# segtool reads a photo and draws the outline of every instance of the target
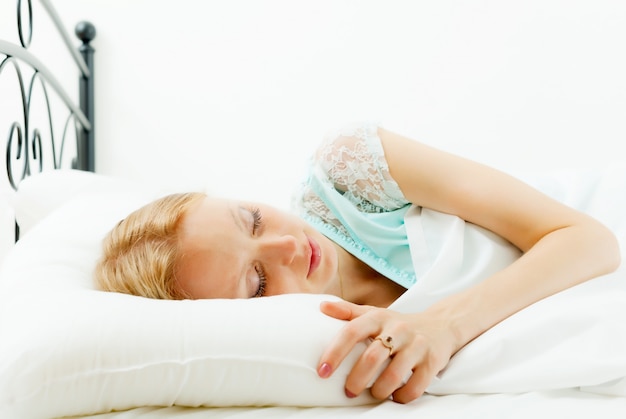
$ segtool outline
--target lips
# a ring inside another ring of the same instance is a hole
[[[321,262],[321,255],[322,257],[321,249],[318,243],[314,239],[307,237],[311,251],[309,269],[307,274],[307,278],[318,268]]]

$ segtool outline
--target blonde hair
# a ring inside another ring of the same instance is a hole
[[[103,254],[96,267],[95,277],[98,288],[105,291],[117,292],[158,299],[183,299],[188,297],[176,286],[175,271],[178,258],[178,227],[186,210],[207,195],[200,193],[181,193],[168,195],[139,208],[117,224],[108,234],[103,241]]]

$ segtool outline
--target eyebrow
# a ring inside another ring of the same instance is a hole
[[[230,206],[229,208],[232,217],[235,223],[241,231],[242,233],[246,233],[247,230],[242,219],[241,210],[246,210],[246,208],[241,206]],[[238,282],[241,283],[242,279],[245,282],[244,287],[246,291],[246,296],[249,291],[247,281],[247,270],[244,264],[240,273]],[[249,296],[245,297],[248,298]]]
[[[235,223],[239,228],[242,232],[246,232],[246,227],[245,229],[244,223],[241,216],[241,210],[245,210],[245,208],[240,206],[234,207],[231,206],[230,209],[231,215]],[[236,207],[237,211],[234,211]]]

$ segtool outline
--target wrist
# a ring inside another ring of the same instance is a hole
[[[446,298],[433,305],[423,312],[422,314],[439,326],[441,330],[446,332],[449,346],[453,355],[468,343],[488,329],[490,327],[481,322],[480,315],[480,309],[477,305],[475,300],[471,300],[463,293]]]

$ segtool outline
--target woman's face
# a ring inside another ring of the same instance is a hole
[[[247,298],[292,293],[326,293],[336,275],[337,267],[337,254],[334,244],[298,217],[266,205],[207,197],[197,205],[190,208],[183,217],[180,228],[180,241],[181,256],[176,270],[177,284],[193,299],[218,298]]]

